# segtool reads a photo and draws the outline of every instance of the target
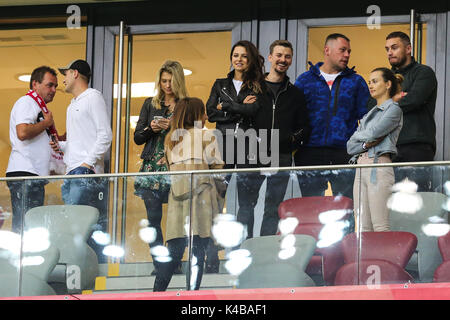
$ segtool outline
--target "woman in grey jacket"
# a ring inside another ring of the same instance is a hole
[[[391,163],[393,158],[397,153],[396,145],[403,121],[402,111],[394,100],[401,91],[400,85],[403,80],[402,75],[396,75],[390,70],[386,68],[378,68],[372,71],[368,84],[371,96],[377,101],[377,105],[373,108],[361,119],[359,127],[347,143],[347,152],[352,156],[350,163],[364,164],[385,163]],[[391,189],[395,181],[393,167],[381,167],[379,168],[363,168],[356,171],[353,191],[354,197],[354,207],[355,215],[361,220],[361,231],[389,231],[389,211],[387,207],[387,201],[391,193]]]

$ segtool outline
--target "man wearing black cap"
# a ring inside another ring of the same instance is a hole
[[[66,123],[67,141],[60,141],[60,147],[64,154],[64,161],[67,168],[66,175],[93,174],[99,174],[104,172],[104,156],[110,147],[112,139],[112,134],[106,104],[102,95],[99,91],[89,87],[89,82],[91,75],[91,71],[87,62],[83,60],[75,60],[66,67],[58,69],[64,76],[65,91],[73,95],[73,99],[67,109]],[[66,179],[61,187],[63,200],[67,204],[90,205],[98,208],[100,212],[99,220],[96,229],[106,232],[106,209],[105,184],[102,179]],[[100,261],[102,259],[101,248],[90,239],[89,243],[96,251]],[[51,142],[52,148],[57,150],[57,145]]]

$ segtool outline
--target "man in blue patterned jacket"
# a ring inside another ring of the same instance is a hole
[[[349,61],[351,51],[350,46],[350,41],[344,34],[331,34],[326,38],[324,50],[324,61],[311,66],[310,70],[300,75],[294,84],[305,94],[311,129],[309,142],[295,153],[295,166],[342,165],[348,164],[350,158],[346,150],[346,143],[358,127],[358,120],[362,118],[367,111],[367,104],[369,96],[368,86],[363,78],[347,66]],[[334,196],[340,194],[352,198],[354,170],[347,169],[338,171],[318,172],[305,171],[303,175],[299,175],[299,180],[302,196],[323,196],[328,186],[327,181],[331,183]]]

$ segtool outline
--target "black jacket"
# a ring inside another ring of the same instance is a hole
[[[254,127],[253,119],[260,107],[258,96],[254,91],[246,87],[240,90],[239,94],[237,94],[233,83],[234,71],[231,71],[226,78],[217,79],[214,84],[211,90],[210,96],[206,104],[207,113],[209,122],[216,122],[216,128],[224,134],[226,129],[235,129],[238,122],[240,127],[244,130]],[[244,104],[243,101],[249,95],[253,95],[257,96],[257,101],[252,104]],[[222,102],[222,110],[218,110],[217,105]]]
[[[397,145],[413,143],[423,143],[431,145],[436,151],[436,126],[434,117],[437,93],[437,80],[434,71],[428,66],[417,63],[414,59],[407,67],[392,70],[404,76],[404,80],[401,86],[403,91],[407,93],[398,103],[403,112],[403,126],[398,139]],[[377,102],[373,99],[369,99],[369,109],[375,106]]]
[[[141,159],[148,160],[152,155],[154,151],[156,138],[160,134],[153,132],[150,126],[151,121],[153,120],[155,116],[166,116],[168,109],[169,108],[162,103],[161,105],[161,109],[157,109],[153,107],[152,103],[152,98],[147,98],[144,103],[140,112],[139,118],[136,127],[134,135],[134,140],[137,145],[141,145],[145,143],[143,151],[141,155]]]
[[[236,165],[239,168],[257,167],[259,162],[258,157],[258,151],[257,134],[248,129],[254,129],[254,118],[260,108],[261,94],[257,94],[251,89],[247,87],[242,87],[238,95],[233,84],[234,71],[231,71],[226,78],[217,79],[212,87],[210,96],[206,104],[208,120],[216,123],[216,128],[224,138],[219,140],[219,147],[221,150],[222,159],[226,162],[225,169],[232,168]],[[248,95],[255,95],[257,99],[255,103],[251,104],[244,104],[243,101]],[[232,155],[227,151],[228,139],[233,139],[234,150]],[[217,109],[218,103],[222,103],[222,110]],[[236,129],[242,129],[244,134],[240,135]]]
[[[261,107],[255,118],[255,126],[258,130],[267,128],[270,142],[271,129],[279,129],[279,152],[282,154],[290,154],[301,145],[309,139],[310,129],[308,115],[306,107],[306,101],[303,93],[290,82],[288,77],[286,76],[276,98],[273,94],[271,89],[266,84],[263,88],[263,98],[261,102]],[[293,140],[294,132],[296,137],[295,144]]]

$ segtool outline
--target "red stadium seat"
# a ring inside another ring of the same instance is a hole
[[[342,212],[341,221],[347,220],[351,217],[351,213],[353,209],[353,201],[349,198],[342,196],[318,196],[316,197],[304,197],[289,199],[282,202],[279,207],[278,212],[280,219],[285,219],[291,217],[295,217],[300,221],[293,234],[304,234],[313,236],[317,240],[319,240],[319,235],[324,225],[319,219],[321,214],[336,210]],[[314,255],[306,269],[306,273],[310,275],[322,275],[325,285],[333,285],[336,272],[339,267],[343,265],[343,259],[340,246],[340,241],[332,245],[322,248],[316,248]]]
[[[442,257],[444,261],[450,261],[450,232],[447,233],[447,234],[438,238],[438,246],[441,253]]]
[[[391,231],[389,232],[363,232],[359,234],[353,233],[346,236],[341,243],[342,252],[345,264],[337,272],[335,281],[335,285],[357,285],[374,284],[374,278],[378,284],[405,283],[403,282],[413,281],[413,277],[404,269],[415,250],[417,246],[417,238],[414,234],[407,232]]]
[[[439,250],[443,259],[443,262],[437,268],[434,273],[433,282],[450,282],[450,231],[447,234],[438,238],[438,244]]]

